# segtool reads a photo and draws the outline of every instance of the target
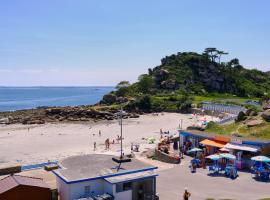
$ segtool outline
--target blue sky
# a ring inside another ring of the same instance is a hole
[[[270,69],[270,1],[266,0],[251,1],[245,0],[223,0],[219,1],[205,0],[190,0],[186,1],[176,0],[138,0],[134,1],[120,0],[48,0],[44,1],[30,0],[9,0],[0,2],[0,85],[30,86],[37,85],[67,85],[71,86],[84,85],[114,85],[121,80],[136,81],[138,75],[146,72],[148,68],[158,66],[162,57],[178,52],[187,51],[193,51],[202,52],[205,47],[214,47],[231,53],[223,60],[228,60],[235,57],[239,58],[242,64],[250,68],[257,68],[265,71]]]

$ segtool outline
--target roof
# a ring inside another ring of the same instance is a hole
[[[152,170],[158,168],[151,165],[146,164],[136,159],[132,159],[132,162],[122,163],[119,169],[119,165],[112,160],[113,156],[109,155],[99,154],[91,154],[89,155],[83,155],[70,157],[59,163],[62,169],[58,169],[54,171],[55,174],[67,183],[72,183],[85,181],[111,177],[116,176],[127,174],[135,173]]]
[[[213,140],[206,139],[202,141],[201,140],[200,144],[204,144],[203,145],[215,147],[222,148],[224,147],[226,143],[224,142]]]
[[[157,176],[157,174],[155,172],[151,171],[147,171],[145,172],[139,172],[137,173],[124,175],[111,177],[107,178],[105,178],[106,181],[113,184],[116,183],[124,182],[133,180],[137,180],[139,179],[153,177]]]
[[[260,151],[260,148],[259,148],[255,146],[242,144],[228,143],[224,146],[227,149],[241,150],[243,151],[256,152]]]
[[[44,183],[42,179],[38,178],[28,177],[27,176],[11,175],[12,176],[7,176],[7,177],[1,180],[0,181],[0,193],[3,193],[20,185],[32,186],[36,187],[45,188],[49,188],[46,183]]]
[[[234,136],[228,135],[223,135],[211,133],[202,131],[194,130],[180,130],[180,134],[185,135],[192,135],[203,138],[208,139],[215,139],[217,137],[221,136],[225,138],[226,137],[230,139],[235,138]],[[239,137],[238,137],[236,137],[243,141],[248,142],[257,142],[263,144],[270,144],[270,139],[258,138]]]

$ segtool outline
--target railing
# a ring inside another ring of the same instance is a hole
[[[221,120],[217,121],[217,123],[221,125],[222,124],[224,124],[231,121],[235,120],[237,117],[238,116],[230,116]]]
[[[212,103],[203,103],[202,105],[202,109],[204,110],[208,110],[216,112],[221,112],[226,113],[237,114],[242,111],[244,112],[247,110],[244,107],[235,105],[218,104]]]

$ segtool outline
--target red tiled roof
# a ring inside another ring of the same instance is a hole
[[[11,189],[20,185],[24,185],[38,187],[45,188],[49,188],[49,187],[42,179],[30,177],[23,176],[17,175],[11,175],[13,176],[9,176],[1,180],[0,181],[0,194],[5,192]]]

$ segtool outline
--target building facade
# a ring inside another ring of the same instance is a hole
[[[87,155],[81,156],[71,157],[63,161],[61,164],[62,169],[56,170],[54,172],[57,178],[57,184],[58,190],[61,200],[87,199],[95,198],[102,196],[107,196],[102,199],[129,200],[152,200],[156,193],[156,177],[157,175],[154,171],[156,167],[151,166],[134,159],[128,163],[123,163],[120,165],[112,161],[112,156],[104,155]]]

